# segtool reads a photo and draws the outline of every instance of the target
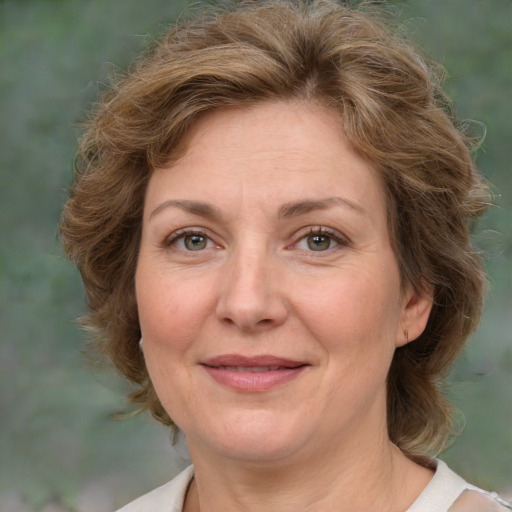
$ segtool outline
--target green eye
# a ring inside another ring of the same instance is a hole
[[[186,249],[190,251],[198,251],[202,250],[206,248],[208,244],[208,237],[198,234],[191,234],[187,235],[183,238],[183,242]]]
[[[315,234],[307,236],[307,245],[310,250],[315,251],[323,251],[329,249],[331,246],[332,240],[330,236],[319,234]]]

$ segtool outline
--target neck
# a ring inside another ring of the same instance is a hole
[[[413,503],[432,477],[432,472],[410,461],[388,439],[386,435],[379,440],[368,445],[334,442],[326,450],[313,452],[307,457],[291,457],[281,461],[265,464],[205,457],[202,450],[200,458],[190,450],[195,467],[195,476],[187,495],[184,512],[236,512],[240,511],[259,512],[271,510],[277,512],[310,512],[314,511],[363,512],[374,510],[385,512],[403,512]]]

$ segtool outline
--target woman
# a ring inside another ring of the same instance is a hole
[[[185,434],[193,466],[163,487],[126,506],[125,511],[308,510],[421,512],[506,510],[505,502],[468,484],[431,456],[443,447],[450,429],[450,407],[441,396],[438,384],[478,322],[485,279],[479,257],[471,246],[467,225],[486,208],[486,189],[474,166],[464,135],[456,128],[432,66],[370,14],[322,1],[306,4],[275,2],[241,4],[229,11],[203,15],[177,26],[102,99],[79,148],[77,177],[61,223],[65,249],[81,270],[89,301],[89,325],[95,332],[98,344],[136,388],[131,397],[158,420]]]

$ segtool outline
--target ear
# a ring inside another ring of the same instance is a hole
[[[412,285],[408,285],[404,293],[403,302],[403,309],[397,334],[396,347],[402,346],[414,340],[420,336],[425,329],[429,318],[432,307],[434,295],[434,286],[422,281],[420,289],[415,289]]]

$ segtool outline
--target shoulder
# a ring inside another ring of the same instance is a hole
[[[444,462],[438,460],[436,472],[431,481],[407,512],[508,512],[511,506],[501,499],[497,494],[488,492],[471,485],[458,475],[448,468]]]
[[[495,495],[475,490],[465,490],[449,510],[451,512],[508,512],[512,509],[508,504]]]
[[[118,510],[117,512],[181,512],[185,495],[190,482],[193,476],[193,466],[189,466],[171,481],[156,489],[140,497]]]

